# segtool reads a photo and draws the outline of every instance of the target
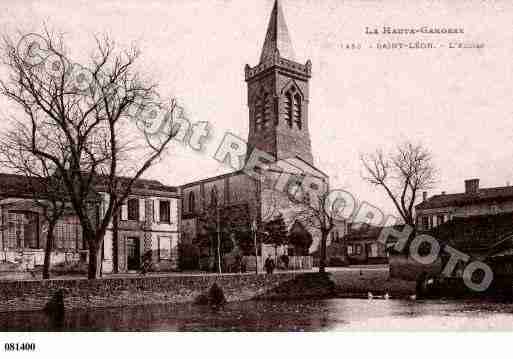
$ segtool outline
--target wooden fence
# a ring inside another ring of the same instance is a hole
[[[313,256],[288,256],[289,262],[287,267],[281,259],[272,258],[275,259],[276,269],[289,270],[307,270],[313,267]],[[255,271],[255,256],[245,256],[244,261],[246,269],[246,272]],[[265,260],[260,255],[258,258],[258,267],[259,271],[264,271],[264,264]]]

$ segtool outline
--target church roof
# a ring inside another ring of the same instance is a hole
[[[282,8],[279,0],[275,0],[275,2],[267,30],[266,36],[260,59],[260,63],[264,62],[265,60],[274,58],[274,55],[277,49],[281,57],[290,60],[295,61],[295,56]]]

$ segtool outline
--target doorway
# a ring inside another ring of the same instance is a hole
[[[140,243],[139,238],[135,237],[128,237],[127,240],[127,270],[139,270],[140,268]]]

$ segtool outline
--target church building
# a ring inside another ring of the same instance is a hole
[[[215,252],[228,253],[235,246],[239,247],[245,255],[254,255],[256,245],[259,256],[265,257],[269,253],[276,256],[285,253],[289,256],[306,256],[317,249],[320,236],[317,230],[298,215],[301,206],[291,196],[291,189],[301,187],[302,196],[309,196],[310,190],[328,189],[328,175],[315,167],[311,147],[309,117],[309,81],[312,75],[311,61],[299,62],[295,55],[281,4],[276,0],[272,10],[259,63],[255,67],[245,65],[245,79],[248,90],[249,126],[246,161],[240,169],[230,173],[182,185],[182,240],[190,255],[198,256],[197,263],[191,263],[191,267],[197,266],[202,269],[212,268]],[[272,252],[265,252],[260,244],[273,242],[267,224],[282,219],[287,233],[288,245],[280,247],[280,254],[275,246]],[[262,176],[253,176],[256,170]],[[220,241],[220,250],[215,248]],[[246,168],[251,163],[250,171]],[[304,188],[307,181],[309,186]]]

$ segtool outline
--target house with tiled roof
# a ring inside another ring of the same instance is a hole
[[[429,197],[424,191],[423,201],[415,207],[417,228],[420,230],[429,230],[456,217],[463,218],[473,216],[494,215],[502,213],[506,213],[513,212],[513,186],[482,188],[479,185],[479,179],[470,179],[465,181],[465,191],[461,193],[447,194],[445,192]]]
[[[118,272],[125,272],[139,269],[143,253],[151,251],[153,260],[161,267],[172,269],[177,268],[181,199],[181,193],[179,188],[165,185],[156,180],[139,179],[133,184],[131,193],[122,207],[120,213],[116,214],[108,227],[104,238],[102,258],[102,269],[103,273]],[[0,262],[17,263],[26,268],[43,265],[47,226],[42,207],[37,204],[35,200],[44,200],[45,179],[28,177],[14,174],[0,173]],[[81,228],[78,217],[69,209],[59,220],[54,231],[54,243],[51,258],[51,264],[86,262],[88,257],[87,243],[83,240]],[[106,208],[107,198],[106,182],[100,175],[93,179],[94,193],[91,193],[91,210],[98,219]],[[118,177],[121,186],[128,178]],[[66,198],[63,191],[63,201]]]

